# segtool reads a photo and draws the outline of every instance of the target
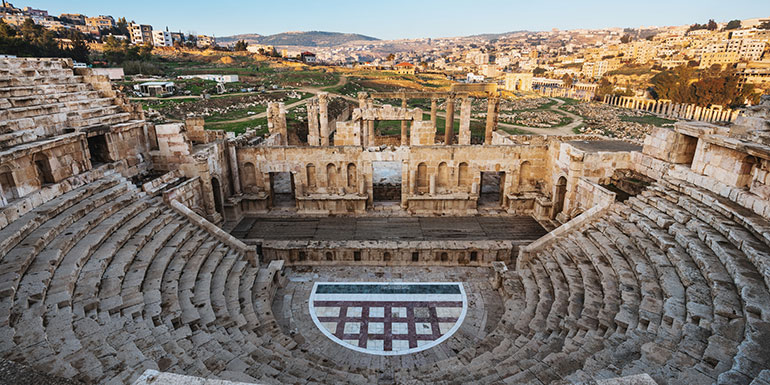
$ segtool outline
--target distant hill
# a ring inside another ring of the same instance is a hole
[[[244,40],[251,44],[257,44],[281,46],[293,46],[324,47],[338,45],[354,41],[374,41],[379,39],[373,37],[357,34],[317,31],[309,31],[307,32],[288,32],[264,36],[256,34],[244,34],[217,38],[217,42],[221,44],[231,44],[239,40]]]

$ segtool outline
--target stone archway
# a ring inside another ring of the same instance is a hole
[[[554,188],[553,204],[553,208],[552,217],[554,218],[560,213],[564,210],[564,205],[567,188],[567,180],[564,176],[560,176]]]
[[[223,214],[223,207],[222,196],[221,185],[219,181],[216,177],[212,177],[211,182],[214,199],[215,210],[220,214]]]

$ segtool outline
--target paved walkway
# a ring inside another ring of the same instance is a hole
[[[505,216],[487,217],[476,216],[472,217],[317,217],[285,218],[246,217],[230,232],[239,239],[333,241],[360,240],[412,241],[457,240],[535,240],[546,234],[546,230],[532,217],[524,216]]]

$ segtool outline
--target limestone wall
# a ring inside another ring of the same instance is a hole
[[[528,242],[498,241],[416,241],[412,242],[398,241],[389,242],[385,241],[369,242],[364,241],[330,242],[315,245],[290,241],[267,241],[262,243],[263,261],[283,260],[289,265],[347,265],[353,262],[357,265],[370,266],[434,266],[438,265],[453,266],[488,266],[497,261],[514,263],[520,246]]]
[[[44,185],[58,183],[67,178],[92,168],[88,153],[88,147],[85,135],[81,133],[74,133],[56,137],[58,138],[23,145],[0,152],[0,171],[4,176],[2,192],[3,201],[7,202],[15,198],[21,198],[39,189]]]
[[[692,164],[692,170],[699,173],[712,177],[721,182],[736,187],[745,187],[749,185],[752,180],[752,175],[753,159],[749,157],[746,153],[708,142],[704,140],[699,140]]]
[[[596,183],[586,178],[579,178],[575,195],[574,209],[580,212],[583,212],[597,206],[608,206],[614,202],[616,194],[608,190]]]
[[[653,157],[667,162],[679,164],[687,164],[691,163],[697,146],[697,138],[679,133],[669,128],[657,127],[645,138],[643,150],[644,153]]]
[[[749,187],[751,192],[770,201],[770,160],[764,159],[760,159],[758,163],[752,168],[752,179]]]
[[[194,177],[174,187],[163,192],[163,201],[169,204],[173,201],[177,201],[194,211],[200,214],[205,214],[204,193],[200,177]]]

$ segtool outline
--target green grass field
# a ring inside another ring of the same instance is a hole
[[[655,116],[651,115],[641,116],[630,116],[622,115],[619,116],[621,121],[639,123],[644,124],[648,124],[660,127],[667,125],[673,125],[676,121]]]

